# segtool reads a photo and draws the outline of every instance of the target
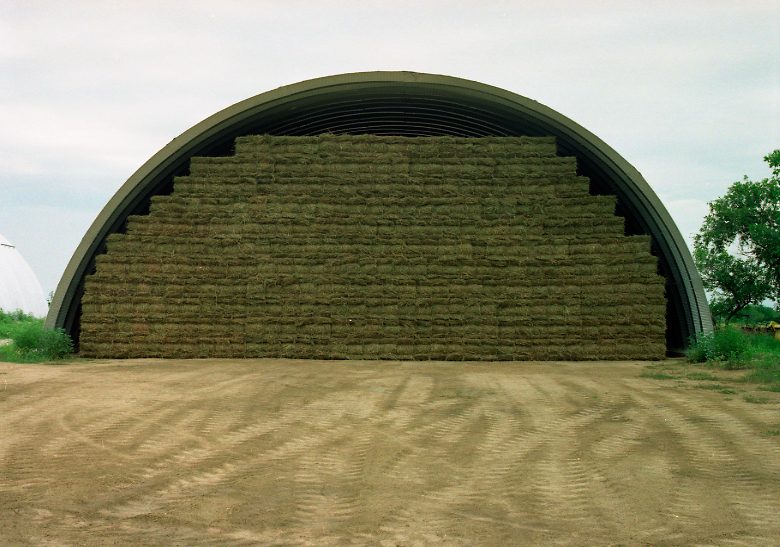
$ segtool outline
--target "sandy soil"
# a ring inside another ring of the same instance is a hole
[[[0,363],[0,544],[140,544],[185,545],[224,544],[534,545],[657,544],[767,545],[780,543],[780,403],[752,404],[740,397],[639,376],[647,363],[528,363],[510,364],[259,361],[175,361],[137,360],[47,366]]]

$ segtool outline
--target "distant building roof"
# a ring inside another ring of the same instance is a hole
[[[38,317],[45,317],[48,311],[48,307],[40,284],[36,276],[26,261],[13,244],[0,234],[0,309],[9,312],[19,310]]]

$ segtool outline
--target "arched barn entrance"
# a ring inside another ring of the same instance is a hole
[[[484,84],[449,77],[402,72],[345,74],[303,82],[256,96],[213,115],[175,139],[135,172],[105,207],[77,249],[56,292],[47,323],[70,332],[85,355],[98,356],[480,359],[600,359],[655,358],[684,347],[689,337],[712,327],[701,283],[684,241],[658,198],[638,172],[605,143],[569,119],[534,101]]]

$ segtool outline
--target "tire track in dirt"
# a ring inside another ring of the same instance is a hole
[[[173,482],[166,482],[152,493],[146,493],[140,497],[131,497],[120,504],[101,510],[102,514],[127,518],[158,511],[169,505],[175,504],[195,493],[201,494],[222,484],[238,474],[247,472],[282,459],[295,459],[306,451],[313,451],[329,441],[323,438],[322,431],[329,431],[331,435],[340,429],[335,424],[350,412],[342,397],[331,395],[304,408],[292,408],[280,419],[246,425],[213,441],[210,447],[186,451],[175,456],[177,468],[187,473]],[[241,454],[239,447],[298,422],[306,423],[315,432],[283,442],[266,451]],[[164,474],[170,467],[165,464],[157,464],[153,470],[148,468],[141,473],[148,485],[150,479]],[[222,463],[227,453],[235,453],[231,462]],[[340,424],[340,428],[347,429],[350,424]],[[326,406],[331,412],[323,411]],[[365,397],[361,397],[364,405]]]
[[[387,513],[382,520],[381,529],[398,541],[441,541],[442,536],[438,534],[407,535],[409,523],[423,518],[428,528],[443,530],[447,528],[445,519],[427,509],[432,505],[448,505],[452,503],[450,482],[458,483],[466,479],[459,470],[449,464],[447,455],[462,450],[464,439],[469,438],[482,417],[473,401],[464,401],[456,396],[467,386],[459,383],[453,386],[442,382],[435,383],[429,378],[415,374],[401,397],[394,402],[398,406],[387,410],[396,418],[391,423],[384,423],[380,416],[378,426],[383,427],[391,426],[392,440],[399,449],[386,472],[387,478],[393,484],[404,485],[411,492],[417,492],[414,498]],[[439,461],[440,468],[433,474],[423,474],[409,469],[419,470],[429,468],[431,460]]]
[[[109,453],[116,457],[129,458],[135,456],[124,448],[134,434],[134,430],[145,432],[158,428],[160,423],[166,423],[168,416],[174,413],[175,409],[166,408],[164,404],[146,405],[144,409],[130,416],[126,411],[97,414],[85,420],[77,410],[65,413],[58,417],[57,423],[61,430],[61,434],[42,447],[44,452],[53,456],[64,451],[78,450],[79,445],[86,445]]]
[[[519,420],[513,416],[500,415],[491,409],[480,405],[458,409],[456,417],[428,424],[421,433],[435,432],[430,437],[437,442],[447,439],[448,444],[456,444],[463,441],[457,435],[458,431],[469,432],[469,425],[481,420],[487,423],[482,442],[475,446],[476,455],[471,467],[477,471],[458,477],[442,488],[430,490],[423,494],[422,498],[410,508],[406,508],[394,518],[394,525],[386,524],[382,530],[402,533],[404,524],[411,518],[419,518],[419,514],[425,514],[425,522],[437,529],[446,530],[446,523],[428,514],[428,506],[437,506],[440,513],[449,514],[456,512],[465,520],[478,520],[482,518],[474,509],[480,504],[486,502],[491,498],[484,493],[499,484],[506,489],[508,475],[510,475],[515,463],[513,457],[519,457],[534,446],[526,437],[518,434],[513,437],[508,432],[519,424]],[[406,537],[402,534],[397,538],[402,539]],[[421,431],[414,431],[418,436]],[[526,446],[521,445],[524,440]]]
[[[641,364],[494,364],[269,362],[189,362],[101,365],[95,375],[89,365],[72,365],[67,376],[30,368],[36,379],[12,385],[13,396],[0,400],[0,432],[12,425],[11,434],[0,439],[0,544],[90,544],[125,543],[207,545],[226,544],[572,544],[771,544],[780,534],[778,492],[780,488],[780,442],[761,433],[777,425],[776,408],[726,400],[710,391],[671,388],[637,377]]]
[[[720,488],[722,498],[742,516],[755,529],[765,529],[772,533],[764,539],[780,537],[780,500],[777,499],[776,490],[765,488],[763,478],[772,476],[777,477],[777,472],[771,468],[777,464],[776,460],[765,460],[766,470],[751,469],[743,463],[748,460],[741,449],[726,433],[726,429],[718,422],[704,422],[692,424],[683,418],[690,409],[678,410],[677,416],[670,420],[672,426],[685,440],[684,445],[688,451],[690,461],[704,468],[709,468],[711,477],[718,481],[728,478],[730,485],[728,489]]]
[[[182,468],[186,469],[195,468],[207,460],[219,458],[222,454],[240,451],[241,447],[261,437],[274,434],[282,429],[303,421],[307,418],[307,410],[296,407],[287,409],[281,416],[261,422],[253,422],[242,426],[242,420],[235,419],[226,422],[222,429],[229,430],[214,436],[204,437],[209,445],[197,447],[176,447],[172,454],[166,453],[160,454],[161,458],[152,464],[138,471],[138,476],[146,481],[167,474],[171,468]],[[230,430],[230,426],[234,425],[235,429]]]
[[[684,392],[670,392],[667,396],[667,400],[674,404],[681,414],[693,416],[701,423],[710,423],[717,427],[719,432],[723,433],[722,437],[729,440],[730,447],[739,452],[740,457],[748,461],[757,459],[763,462],[765,466],[762,470],[773,478],[780,479],[780,443],[771,441],[766,437],[761,435],[762,424],[743,415],[740,408],[746,404],[739,401],[733,401],[729,412],[724,411],[721,404],[713,404],[707,401],[695,404],[686,397]],[[750,409],[756,414],[764,414],[766,420],[780,417],[780,403],[765,409],[762,407]]]
[[[536,457],[525,466],[524,474],[528,479],[528,497],[536,499],[529,506],[530,511],[519,507],[516,514],[519,518],[531,519],[541,523],[543,529],[556,530],[562,526],[569,527],[581,526],[582,521],[595,519],[596,515],[588,495],[595,477],[582,466],[575,440],[579,431],[590,426],[603,415],[603,410],[588,408],[579,411],[570,416],[560,415],[547,426],[537,431],[539,447],[536,451]]]
[[[302,436],[286,442],[266,452],[255,453],[247,456],[238,456],[231,462],[208,464],[210,459],[219,460],[222,454],[210,449],[202,451],[191,451],[195,458],[187,460],[187,476],[168,483],[153,492],[101,511],[104,514],[125,518],[153,512],[180,501],[191,495],[202,495],[207,490],[215,488],[241,472],[247,472],[253,469],[272,464],[276,461],[287,458],[294,459],[305,452],[317,449],[322,442],[320,434],[315,433]],[[195,462],[203,462],[204,466],[200,467],[194,466]],[[163,468],[156,469],[161,472]]]
[[[708,520],[713,530],[719,529],[718,515],[735,513],[746,529],[746,538],[731,537],[731,541],[750,543],[758,538],[760,543],[772,542],[774,538],[780,537],[780,523],[777,517],[780,512],[780,503],[777,499],[777,460],[757,459],[762,462],[761,469],[751,468],[745,462],[758,460],[747,456],[744,449],[746,426],[734,426],[735,414],[712,413],[707,404],[691,404],[675,392],[654,392],[655,397],[649,400],[645,397],[638,398],[646,410],[656,416],[658,422],[662,422],[680,448],[670,453],[682,454],[672,462],[674,474],[678,476],[674,496],[665,512],[670,517],[670,521],[689,526],[704,519]],[[769,445],[768,455],[775,454],[775,447]],[[755,530],[765,530],[768,534],[754,535]],[[755,453],[755,446],[748,451]],[[734,433],[738,434],[738,439],[734,440]],[[760,438],[754,434],[750,439]]]
[[[630,530],[635,539],[653,543],[664,537],[669,531],[666,516],[660,516],[653,511],[625,511],[629,507],[640,507],[651,501],[644,498],[645,491],[663,489],[672,481],[669,475],[670,468],[663,454],[656,454],[646,442],[648,433],[654,426],[653,416],[637,409],[638,403],[634,396],[635,387],[626,384],[612,385],[608,391],[595,378],[573,377],[561,381],[572,393],[591,400],[595,406],[603,410],[600,418],[573,438],[576,448],[576,460],[572,461],[588,476],[588,490],[587,495],[594,518],[603,523],[604,541],[608,541],[610,535]],[[626,463],[641,458],[646,461],[645,467],[638,472],[628,472]]]
[[[660,518],[653,511],[633,511],[629,514],[625,514],[625,508],[641,506],[643,502],[637,500],[637,494],[642,490],[645,477],[626,472],[624,462],[634,459],[636,454],[646,451],[645,440],[645,432],[654,425],[646,415],[635,410],[635,402],[628,393],[614,409],[614,413],[594,433],[591,439],[583,440],[580,446],[581,450],[592,467],[591,471],[594,477],[594,487],[591,498],[604,522],[613,522],[612,529],[635,529],[638,537],[643,537],[642,541],[653,543],[655,537],[661,537],[668,532],[664,517]],[[651,467],[655,469],[669,465],[655,461]],[[655,474],[653,480],[659,480]]]
[[[425,514],[425,523],[437,530],[447,530],[447,515],[457,513],[462,520],[485,525],[496,520],[486,516],[481,509],[485,505],[501,505],[511,507],[513,497],[530,476],[537,476],[532,481],[536,491],[532,497],[538,509],[534,511],[514,511],[506,522],[527,522],[529,515],[538,521],[554,504],[548,499],[555,496],[556,518],[560,518],[560,503],[572,507],[575,513],[588,513],[588,505],[584,500],[584,487],[588,479],[587,474],[575,457],[564,458],[540,477],[539,469],[523,469],[523,458],[530,453],[544,451],[546,447],[566,438],[598,417],[598,411],[584,410],[572,417],[560,409],[552,414],[557,416],[543,424],[539,419],[540,427],[529,430],[527,424],[514,415],[496,411],[494,406],[506,407],[505,393],[494,393],[496,399],[488,405],[475,405],[466,410],[461,410],[457,417],[457,428],[453,426],[453,420],[431,425],[449,435],[449,443],[464,442],[455,433],[468,430],[467,424],[484,418],[488,425],[480,442],[473,447],[476,455],[468,473],[453,477],[445,487],[430,490],[417,502],[397,515],[392,525],[386,523],[384,531],[395,530],[400,540],[407,536],[401,534],[407,521]],[[552,477],[557,481],[561,472],[574,487],[551,493]],[[549,530],[549,524],[524,525],[524,529]],[[556,390],[556,386],[546,385],[535,393],[549,393]],[[431,507],[436,507],[436,514],[431,514]]]
[[[360,502],[361,482],[366,455],[369,449],[370,435],[366,433],[357,439],[339,439],[335,444],[316,453],[306,453],[300,458],[294,486],[298,503],[295,517],[302,533],[309,533],[313,530],[318,531],[317,535],[326,541],[328,537],[336,538],[347,521],[352,520],[360,510]]]
[[[693,541],[707,543],[713,535],[720,536],[717,515],[712,513],[715,507],[702,502],[711,496],[711,488],[699,480],[690,480],[692,473],[699,474],[701,462],[695,462],[689,449],[691,442],[686,436],[692,432],[681,425],[680,419],[669,412],[666,398],[663,393],[641,389],[648,381],[638,380],[638,387],[630,386],[631,399],[636,413],[643,417],[642,436],[661,437],[667,442],[663,447],[654,446],[646,441],[640,445],[635,457],[641,457],[648,462],[643,472],[632,477],[623,474],[617,476],[617,482],[625,493],[625,501],[632,506],[652,505],[661,506],[660,510],[635,512],[637,520],[642,522],[641,529],[644,540],[652,543],[663,541],[684,542],[680,532],[708,520],[707,532]],[[605,475],[615,478],[614,468],[620,469],[620,460],[611,457],[608,466],[601,468]],[[656,499],[648,499],[646,492],[656,492]]]

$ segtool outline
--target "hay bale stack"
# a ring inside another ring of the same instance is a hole
[[[172,195],[153,197],[149,215],[130,217],[126,233],[109,236],[106,253],[98,258],[95,274],[88,278],[82,304],[81,353],[97,357],[266,357],[392,359],[521,360],[662,358],[665,351],[665,289],[647,236],[624,236],[623,218],[615,216],[615,197],[589,195],[589,180],[577,175],[575,159],[557,156],[554,138],[502,137],[481,138],[345,136],[324,135],[317,137],[253,136],[237,138],[233,157],[192,157],[189,175],[176,178]]]

